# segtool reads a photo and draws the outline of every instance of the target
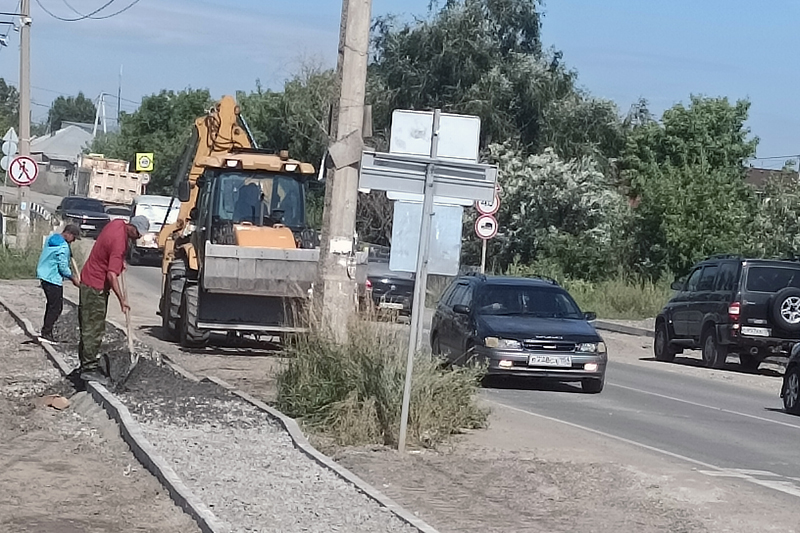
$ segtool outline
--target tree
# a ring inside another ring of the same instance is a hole
[[[643,101],[629,118],[631,126],[621,162],[623,180],[635,205],[635,264],[643,274],[656,278],[668,270],[678,274],[685,272],[694,262],[711,253],[743,251],[747,247],[746,236],[754,216],[756,207],[752,191],[744,181],[744,162],[754,155],[758,139],[749,137],[750,131],[744,126],[749,108],[748,101],[739,101],[731,105],[726,98],[707,98],[692,95],[689,107],[679,104],[664,112],[660,123],[651,116]]]
[[[256,91],[249,93],[237,92],[237,100],[259,146],[276,151],[287,149],[292,157],[318,165],[321,161],[328,144],[328,124],[331,105],[336,96],[337,86],[334,71],[321,69],[311,65],[305,65],[298,74],[287,80],[281,93],[263,89],[258,81]]]
[[[768,179],[759,193],[759,202],[758,211],[753,225],[751,248],[756,255],[763,257],[800,257],[800,184],[797,173],[786,168]]]
[[[19,120],[19,95],[17,90],[14,86],[7,84],[3,78],[0,78],[0,135],[3,135],[11,127],[18,128]]]
[[[98,137],[92,145],[91,152],[102,153],[108,157],[124,159],[133,163],[137,152],[153,152],[155,164],[148,189],[153,192],[171,193],[174,180],[178,172],[180,156],[190,136],[192,126],[196,118],[204,116],[213,103],[208,90],[188,90],[178,92],[163,90],[159,93],[143,98],[139,109],[131,114],[123,113],[120,118],[120,129],[119,133]]]
[[[518,261],[526,264],[546,260],[556,264],[560,271],[573,278],[599,280],[616,273],[626,246],[626,238],[630,217],[630,209],[626,199],[599,170],[596,162],[587,157],[570,161],[563,160],[551,148],[538,155],[528,155],[501,145],[491,145],[491,158],[499,165],[503,195],[498,220],[503,236],[500,252],[507,264]]]
[[[77,96],[68,96],[70,97],[59,96],[54,100],[48,113],[48,124],[51,132],[61,129],[63,121],[67,121],[85,123],[90,123],[94,121],[96,114],[96,108],[93,102],[85,97],[83,93],[79,92]]]

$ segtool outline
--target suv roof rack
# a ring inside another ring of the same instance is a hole
[[[744,257],[740,254],[715,254],[707,257],[705,260],[722,259],[741,259]]]
[[[472,277],[477,277],[484,281],[486,280],[486,275],[477,271],[469,271],[464,274],[465,276]]]

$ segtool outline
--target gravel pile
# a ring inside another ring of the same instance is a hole
[[[322,467],[295,448],[288,434],[263,412],[209,382],[193,382],[156,363],[157,355],[147,350],[118,396],[140,425],[147,438],[197,496],[222,520],[229,524],[232,532],[412,532],[416,530],[330,471]],[[54,332],[60,343],[57,347],[72,362],[77,363],[77,315],[74,308],[67,307]],[[106,353],[127,355],[124,336],[108,326],[103,346]]]

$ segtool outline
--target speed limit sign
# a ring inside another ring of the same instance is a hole
[[[482,215],[493,215],[499,211],[500,205],[500,197],[496,193],[491,201],[477,201],[475,205],[478,212]]]

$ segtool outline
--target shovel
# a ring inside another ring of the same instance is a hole
[[[116,384],[117,389],[121,388],[124,383],[125,383],[139,361],[139,355],[135,352],[134,347],[130,315],[130,309],[125,311],[126,333],[128,349],[129,350],[130,362],[128,369]],[[120,288],[123,294],[125,301],[128,302],[128,298],[127,285],[125,279],[125,274],[123,270],[119,278]]]

